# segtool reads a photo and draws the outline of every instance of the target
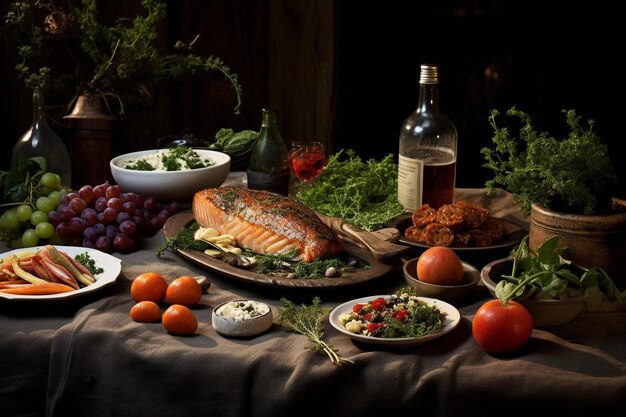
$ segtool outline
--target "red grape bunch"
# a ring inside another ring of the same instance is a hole
[[[135,251],[143,237],[152,235],[157,231],[162,228],[169,216],[180,210],[180,202],[174,202],[163,204],[154,197],[145,197],[132,192],[124,193],[120,185],[112,185],[107,182],[95,186],[85,185],[76,192],[71,192],[61,197],[61,202],[56,209],[48,213],[48,222],[54,226],[56,234],[65,242],[70,245],[94,248],[104,252],[118,251],[123,253]]]

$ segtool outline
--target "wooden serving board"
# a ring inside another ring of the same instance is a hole
[[[244,269],[232,266],[219,259],[214,258],[200,251],[190,250],[177,250],[178,254],[216,273],[226,277],[259,285],[274,287],[297,288],[332,288],[348,286],[358,284],[379,278],[387,274],[394,266],[379,262],[370,252],[352,245],[345,244],[344,249],[339,258],[354,257],[359,263],[369,266],[365,268],[358,268],[353,272],[347,273],[345,277],[309,279],[290,279],[278,276],[260,274],[256,272],[254,267],[250,269]],[[189,225],[194,220],[192,212],[182,212],[169,217],[163,228],[163,233],[166,239],[172,239],[182,227]]]

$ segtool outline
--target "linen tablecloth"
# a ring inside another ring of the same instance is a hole
[[[318,295],[329,308],[358,297],[389,293],[404,285],[399,262],[388,275],[362,285],[336,290],[291,291],[267,288],[217,275],[170,252],[158,259],[154,251],[165,240],[160,233],[144,240],[141,250],[128,254],[113,253],[122,260],[122,272],[116,284],[94,293],[61,302],[20,302],[0,299],[0,416],[182,416],[383,415],[507,415],[512,416],[533,414],[622,416],[626,407],[626,313],[584,313],[571,323],[556,327],[535,329],[527,347],[513,355],[501,357],[486,354],[471,338],[471,320],[478,307],[491,296],[481,285],[467,298],[455,304],[463,316],[459,325],[451,333],[416,347],[386,348],[354,342],[326,323],[324,339],[355,365],[335,366],[321,353],[307,350],[308,340],[302,335],[287,332],[275,323],[268,332],[252,338],[227,338],[217,334],[210,324],[211,308],[238,296],[269,302],[274,309],[280,307],[280,297],[307,303]],[[199,322],[198,332],[192,337],[169,336],[159,323],[134,323],[128,313],[134,302],[128,293],[132,279],[145,271],[157,271],[170,280],[182,275],[206,275],[213,284],[194,310]],[[513,202],[511,195],[503,191],[491,200],[479,189],[459,189],[456,196],[489,207],[493,215],[528,225]]]

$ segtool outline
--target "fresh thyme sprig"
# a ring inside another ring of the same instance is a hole
[[[372,159],[365,161],[356,155],[355,151],[350,149],[344,153],[340,151],[330,157],[327,165],[319,176],[311,182],[311,186],[297,193],[296,198],[313,210],[323,214],[340,218],[349,223],[370,231],[380,229],[397,215],[402,214],[404,210],[397,197],[397,165],[393,161],[393,155],[389,154],[381,160]]]
[[[315,297],[310,305],[303,304],[299,307],[289,300],[284,298],[280,300],[284,307],[279,309],[279,317],[280,325],[288,330],[303,334],[308,337],[311,343],[304,348],[313,351],[324,351],[335,365],[352,364],[355,362],[341,357],[336,349],[322,340],[324,333],[323,318],[330,313],[330,309],[321,307],[321,301],[319,297]]]
[[[507,116],[519,119],[521,125],[516,138],[513,130],[496,124],[496,117],[500,115],[499,111],[492,109],[489,121],[494,131],[493,147],[486,147],[481,150],[486,162],[483,166],[493,171],[495,177],[484,184],[489,194],[493,194],[496,186],[500,185],[513,194],[525,215],[529,215],[532,202],[555,210],[589,214],[598,214],[610,206],[610,191],[615,182],[616,178],[607,147],[593,130],[593,121],[589,120],[586,128],[580,122],[580,118],[574,110],[563,111],[569,130],[568,135],[560,140],[544,132],[540,133],[534,128],[530,115],[513,107],[506,112]]]

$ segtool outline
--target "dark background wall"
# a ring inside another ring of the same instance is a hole
[[[498,0],[453,1],[355,2],[336,0],[287,1],[196,0],[168,2],[168,18],[162,29],[164,49],[179,39],[189,41],[199,33],[198,54],[219,56],[238,74],[245,91],[240,115],[232,115],[233,97],[227,83],[215,74],[198,74],[182,82],[159,86],[155,107],[133,114],[114,144],[113,154],[156,146],[156,138],[188,130],[200,138],[211,138],[222,126],[237,129],[259,129],[261,107],[272,106],[279,108],[279,125],[286,141],[312,136],[327,143],[330,152],[351,148],[364,158],[379,158],[388,153],[396,153],[401,122],[414,110],[417,102],[419,65],[428,61],[440,64],[440,98],[442,110],[455,122],[459,135],[457,187],[482,187],[490,174],[484,167],[480,149],[489,144],[492,133],[487,121],[490,108],[505,110],[514,105],[532,115],[538,127],[559,136],[566,128],[561,109],[575,109],[585,119],[595,119],[597,131],[610,148],[621,182],[616,194],[625,195],[626,171],[618,148],[622,139],[621,99],[625,94],[619,62],[625,32],[613,3],[600,1],[591,3]],[[10,148],[31,123],[30,91],[15,77],[15,54],[4,38],[0,58],[0,123],[4,151],[0,157],[2,171],[8,168]],[[102,2],[103,15],[108,17],[131,16],[141,10],[136,0]],[[61,119],[67,97],[47,97],[52,124],[64,139],[68,135]]]

